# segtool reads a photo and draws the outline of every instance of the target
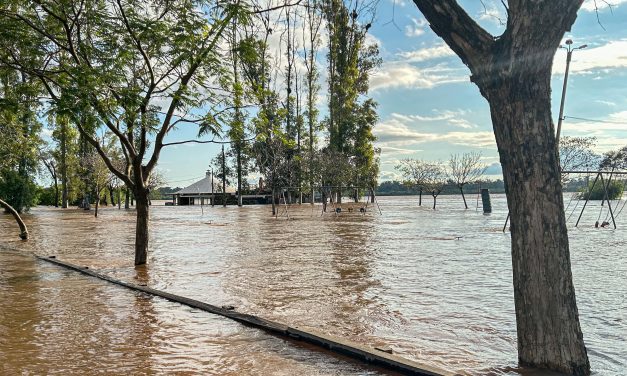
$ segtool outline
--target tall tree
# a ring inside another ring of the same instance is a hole
[[[551,369],[575,375],[588,375],[590,368],[579,320],[573,283],[554,126],[551,111],[551,73],[553,57],[565,32],[571,29],[583,0],[509,0],[506,5],[507,21],[505,31],[497,38],[478,25],[455,0],[413,0],[435,33],[442,38],[470,69],[472,80],[489,103],[492,121],[504,177],[511,220],[512,255],[514,296],[517,324],[519,364]]]
[[[319,112],[316,105],[317,96],[320,89],[318,81],[319,75],[319,70],[317,64],[317,54],[321,44],[319,36],[323,18],[321,12],[320,2],[317,0],[310,0],[305,5],[306,12],[305,17],[306,31],[303,35],[303,39],[304,63],[306,71],[306,108],[305,115],[307,119],[307,142],[308,146],[307,151],[308,155],[307,172],[310,194],[310,202],[313,206],[315,197],[314,186],[314,166],[315,160],[316,134],[319,130],[318,117]]]
[[[20,55],[12,54],[1,62],[33,75],[43,83],[52,103],[76,124],[80,133],[103,159],[109,169],[130,188],[136,201],[137,220],[135,246],[135,265],[146,264],[149,240],[148,224],[149,214],[147,182],[159,159],[166,135],[177,125],[189,120],[183,115],[195,108],[201,108],[212,97],[208,82],[215,77],[221,63],[216,47],[230,21],[242,8],[232,4],[179,0],[170,1],[106,0],[82,2],[45,1],[5,1],[0,9],[0,21],[5,26],[0,35],[0,47],[12,52],[22,41],[16,38],[27,38],[34,33],[44,40],[36,47],[40,54],[35,58],[22,59]],[[115,134],[122,148],[126,162],[124,169],[116,168],[103,147],[83,126],[81,115],[85,113],[93,113],[97,118],[97,124]],[[195,119],[194,124],[202,123],[205,119]]]
[[[362,105],[361,101],[368,91],[369,85],[369,74],[381,61],[378,56],[378,46],[366,44],[366,35],[371,23],[361,24],[356,7],[350,10],[342,0],[331,0],[324,3],[324,12],[327,23],[329,43],[328,50],[328,84],[329,114],[327,118],[327,124],[329,135],[329,148],[350,158],[357,157],[361,163],[372,163],[376,160],[370,156],[373,150],[372,142],[373,138],[371,129],[376,121],[375,102],[368,98]],[[373,166],[360,166],[369,177]],[[341,193],[337,192],[337,199],[341,201]],[[359,181],[351,181],[353,185],[359,184]]]

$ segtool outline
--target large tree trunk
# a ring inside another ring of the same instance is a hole
[[[136,230],[135,253],[135,265],[141,265],[146,264],[149,239],[149,209],[148,190],[144,188],[136,188],[134,194],[136,202]]]
[[[6,211],[12,214],[17,223],[20,228],[20,235],[19,235],[22,240],[27,240],[28,238],[28,231],[26,226],[16,210],[7,203],[1,199],[0,200],[0,207],[4,208]]]
[[[589,365],[579,321],[571,270],[568,239],[560,179],[560,174],[550,107],[550,83],[551,73],[550,65],[541,73],[523,80],[504,80],[499,87],[487,92],[502,166],[511,222],[512,257],[515,305],[517,320],[519,362],[523,365],[540,366],[575,375],[589,375]]]
[[[571,271],[569,249],[555,137],[551,114],[550,82],[553,57],[566,31],[571,29],[583,0],[558,0],[508,1],[506,30],[496,38],[478,25],[454,0],[413,0],[433,28],[472,71],[471,81],[475,82],[490,105],[493,126],[501,161],[511,220],[512,263],[518,340],[518,356],[521,365],[551,369],[573,375],[588,375],[590,370],[579,322]]]

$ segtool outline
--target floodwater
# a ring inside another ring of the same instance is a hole
[[[380,213],[370,205],[367,213],[320,214],[321,206],[293,206],[274,219],[268,206],[223,207],[173,207],[154,205],[151,211],[151,249],[147,268],[133,269],[134,212],[104,207],[95,220],[92,212],[35,207],[26,217],[32,240],[20,242],[11,216],[0,216],[0,243],[18,250],[0,250],[0,374],[71,374],[100,373],[160,374],[343,375],[386,374],[381,370],[245,327],[232,321],[157,298],[152,298],[34,259],[31,254],[56,255],[59,259],[93,268],[120,279],[143,282],[152,287],[218,305],[233,305],[240,311],[296,326],[309,327],[374,347],[390,346],[395,354],[442,369],[468,375],[537,375],[532,371],[517,368],[516,341],[509,234],[501,232],[507,215],[504,195],[492,195],[494,212],[487,216],[476,210],[473,196],[466,211],[458,196],[440,196],[437,211],[431,210],[428,198],[420,208],[415,197],[379,197]],[[573,227],[583,204],[567,199],[572,265],[581,323],[594,375],[623,375],[627,369],[627,212],[617,215],[618,228],[594,228],[594,221],[607,218],[607,209],[601,212],[598,201],[588,205],[578,228]]]

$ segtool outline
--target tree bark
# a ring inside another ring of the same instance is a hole
[[[135,253],[135,265],[141,265],[146,264],[149,240],[149,213],[148,190],[144,188],[136,188],[134,194],[136,202],[136,230]]]
[[[27,240],[29,235],[28,232],[27,228],[25,224],[20,216],[16,210],[7,203],[1,199],[0,200],[0,206],[2,207],[8,212],[12,214],[17,223],[20,228],[20,235],[19,235],[22,240]]]
[[[497,89],[490,92],[490,103],[492,118],[502,165],[511,223],[512,255],[515,306],[517,318],[519,364],[552,369],[574,375],[589,375],[589,365],[579,321],[571,270],[568,238],[564,210],[559,168],[550,107],[550,65],[544,74],[535,78],[529,77],[527,81],[507,80]]]

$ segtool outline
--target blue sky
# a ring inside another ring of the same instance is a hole
[[[379,104],[378,111],[380,119],[374,131],[379,140],[375,144],[381,148],[381,180],[400,179],[394,168],[400,159],[411,158],[447,161],[452,153],[480,151],[492,177],[499,177],[500,167],[487,103],[474,84],[469,82],[469,71],[430,29],[424,18],[412,2],[405,0],[381,0],[371,31],[371,39],[378,43],[384,63],[371,78],[371,95]],[[596,136],[598,140],[597,151],[602,152],[627,145],[627,15],[627,0],[611,0],[612,9],[600,1],[599,24],[592,0],[586,0],[571,31],[564,36],[573,40],[575,45],[587,44],[588,48],[576,51],[572,59],[566,102],[562,134],[568,136]],[[171,186],[184,186],[203,176],[209,162],[219,151],[219,145],[190,145],[169,146],[163,150],[158,168]],[[478,0],[466,0],[459,2],[482,26],[496,36],[503,31],[498,18],[505,19],[500,0],[485,0],[487,12]],[[557,120],[566,53],[561,49],[555,57],[553,81],[553,118]],[[170,141],[193,138],[197,130],[189,127],[177,130],[167,137]]]

